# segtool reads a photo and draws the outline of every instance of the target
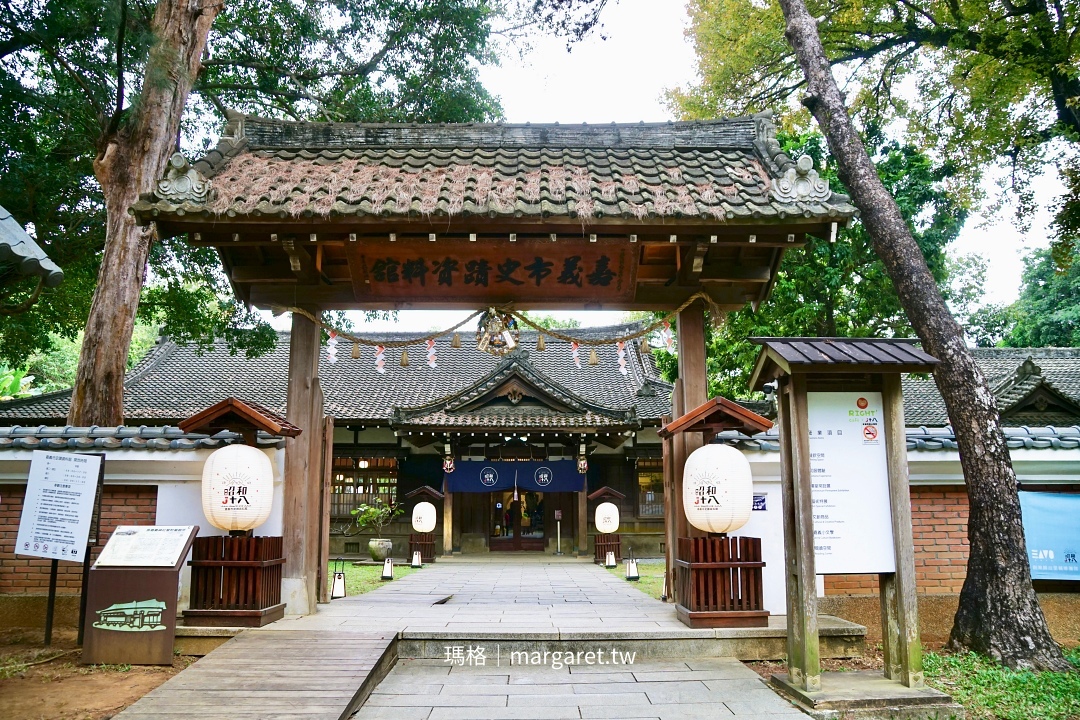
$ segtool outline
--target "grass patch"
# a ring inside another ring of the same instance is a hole
[[[647,595],[659,600],[663,592],[663,579],[665,568],[664,562],[645,562],[638,560],[638,567],[640,580],[632,583],[638,589]],[[609,572],[625,580],[626,566],[625,561],[614,568],[608,568]]]
[[[949,694],[967,709],[969,720],[1071,720],[1080,717],[1080,647],[1066,652],[1066,657],[1076,666],[1078,671],[1069,673],[1020,671],[1006,669],[992,660],[973,653],[953,654],[926,653],[924,657],[924,670],[928,684]]]
[[[391,581],[381,581],[382,565],[356,565],[346,562],[344,568],[347,596],[359,595],[370,591],[382,586]],[[394,580],[400,579],[418,571],[418,570],[405,565],[394,564]],[[329,573],[331,578],[336,565],[332,561],[329,565]]]

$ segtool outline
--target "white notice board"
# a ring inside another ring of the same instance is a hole
[[[816,573],[823,574],[891,573],[896,571],[892,530],[882,396],[880,392],[808,392],[807,397],[810,440],[811,489]]]
[[[187,542],[196,526],[118,526],[111,535],[93,567],[170,567],[175,566],[187,549]]]
[[[88,455],[42,451],[34,451],[27,483],[27,488],[16,543],[16,554],[43,558],[81,562],[86,551],[102,459],[101,455]]]

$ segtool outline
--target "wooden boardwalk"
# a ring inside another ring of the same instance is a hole
[[[394,664],[392,647],[396,633],[263,629],[243,632],[165,683],[116,716],[114,720],[168,720],[172,718],[198,718],[202,720],[280,720],[337,720],[347,718],[361,705]]]

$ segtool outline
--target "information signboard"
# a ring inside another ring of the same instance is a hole
[[[115,529],[93,567],[173,567],[186,552],[193,526],[120,526]]]
[[[810,444],[811,489],[816,573],[823,574],[895,573],[895,562],[889,494],[887,458],[884,437],[882,396],[880,392],[807,392]]]
[[[16,554],[49,559],[82,562],[86,550],[98,487],[102,456],[42,451],[34,451],[27,483],[27,489],[16,542]]]
[[[1025,538],[1028,552],[1032,580],[1080,580],[1080,527],[1077,522],[1080,512],[1080,495],[1066,493],[1036,492],[1019,492]]]

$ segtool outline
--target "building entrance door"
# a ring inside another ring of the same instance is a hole
[[[490,492],[490,506],[489,549],[493,551],[511,551],[524,550],[541,551],[545,549],[544,506],[543,492],[518,492],[516,500],[514,491]]]

